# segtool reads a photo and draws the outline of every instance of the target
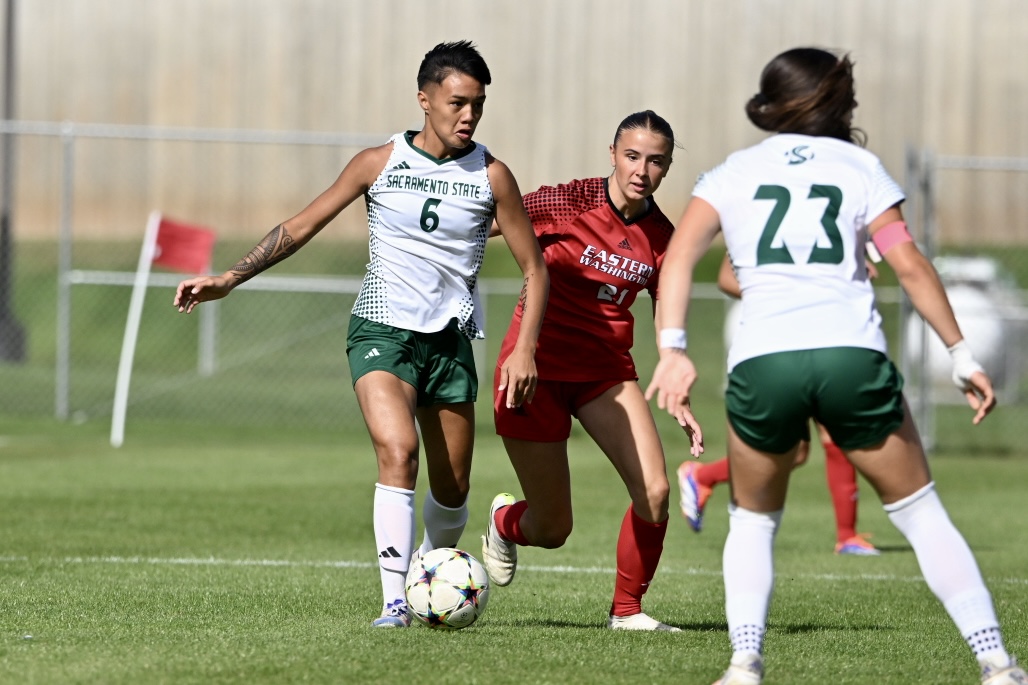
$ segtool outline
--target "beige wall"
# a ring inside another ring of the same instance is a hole
[[[420,124],[414,77],[422,55],[438,41],[470,38],[477,42],[495,77],[478,137],[512,168],[524,190],[574,177],[604,174],[608,169],[607,146],[619,120],[634,111],[651,107],[671,121],[682,148],[657,199],[673,219],[681,213],[695,177],[732,150],[762,137],[745,119],[741,106],[755,90],[760,68],[776,52],[802,44],[847,50],[857,63],[858,122],[894,177],[904,182],[904,146],[909,142],[948,155],[1028,156],[1028,3],[1024,0],[582,0],[23,0],[17,3],[17,119],[171,126],[350,132],[382,135]],[[103,237],[138,233],[150,206],[216,226],[222,233],[260,237],[270,226],[298,210],[333,180],[353,151],[91,141],[76,147],[75,235]],[[1028,242],[1028,174],[944,172],[939,220],[946,241]],[[18,140],[16,230],[19,238],[52,236],[56,230],[60,148],[55,142],[37,138]],[[346,212],[329,232],[362,231],[363,209]]]

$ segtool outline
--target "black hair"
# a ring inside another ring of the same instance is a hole
[[[621,121],[615,133],[613,144],[616,146],[622,134],[627,131],[638,129],[647,129],[666,138],[673,149],[676,145],[672,128],[668,122],[651,110],[646,110],[631,114]]]
[[[443,80],[453,73],[465,74],[477,80],[483,85],[489,85],[491,81],[491,74],[484,60],[473,43],[466,40],[453,42],[439,43],[426,54],[419,68],[417,79],[418,89],[422,90],[430,83],[441,84]]]
[[[864,132],[850,125],[852,112],[856,105],[852,62],[847,54],[840,57],[826,50],[808,47],[791,49],[776,56],[763,69],[760,80],[760,91],[750,99],[745,108],[748,118],[759,128],[766,131],[832,137],[862,145],[867,141]]]

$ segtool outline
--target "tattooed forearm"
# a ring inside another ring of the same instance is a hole
[[[229,270],[236,274],[236,283],[240,283],[251,278],[294,253],[298,247],[283,225],[279,225],[268,233],[262,241],[249,252],[247,256],[241,260]]]
[[[523,315],[527,310],[527,294],[529,278],[525,277],[523,281],[523,285],[519,297],[519,303],[521,307]]]

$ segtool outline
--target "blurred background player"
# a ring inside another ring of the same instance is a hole
[[[220,276],[189,279],[180,284],[173,304],[188,313],[199,303],[225,297],[233,288],[296,252],[354,200],[367,197],[370,239],[370,265],[352,311],[347,340],[347,351],[355,393],[379,463],[372,511],[383,595],[382,615],[371,623],[376,627],[410,626],[403,585],[413,551],[415,523],[414,502],[420,440],[424,444],[430,487],[422,511],[425,534],[420,551],[456,545],[465,526],[474,433],[477,377],[470,340],[484,337],[476,281],[494,219],[524,274],[525,322],[502,369],[508,381],[507,401],[514,407],[532,395],[536,378],[533,355],[547,292],[546,268],[522,203],[519,188],[508,168],[471,139],[484,111],[485,88],[492,80],[486,63],[470,42],[441,43],[426,54],[419,68],[417,101],[424,112],[423,130],[396,134],[384,145],[362,151],[348,163],[336,181],[301,212],[272,230],[243,260]]]
[[[836,554],[872,556],[881,554],[865,537],[856,531],[858,500],[858,487],[856,470],[823,427],[815,422],[819,440],[825,452],[826,477],[833,505],[836,524],[836,542],[834,550]],[[729,465],[727,457],[713,462],[702,463],[692,459],[684,461],[676,471],[680,493],[680,508],[690,527],[696,532],[701,532],[705,507],[715,485],[729,481]],[[731,297],[740,299],[741,291],[727,252],[719,270],[718,285],[720,290]],[[794,467],[806,464],[810,453],[810,436],[800,442]],[[872,263],[866,262],[870,279],[877,278],[877,273]],[[725,337],[734,337],[734,331]],[[738,322],[729,322],[729,327]]]
[[[742,322],[729,353],[726,401],[732,501],[723,558],[727,621],[734,655],[718,685],[757,685],[763,681],[763,643],[773,582],[773,542],[782,516],[790,473],[810,419],[820,421],[878,494],[890,518],[914,550],[923,576],[978,660],[983,684],[1021,685],[1028,677],[1006,652],[993,603],[970,547],[951,521],[936,492],[921,442],[902,393],[902,378],[886,354],[886,343],[863,258],[865,239],[869,235],[918,311],[951,351],[954,378],[974,412],[972,423],[979,424],[996,405],[992,383],[966,345],[937,272],[913,242],[898,208],[905,197],[876,156],[858,146],[865,137],[850,125],[856,104],[851,60],[820,49],[799,47],[776,56],[762,71],[759,91],[746,105],[747,116],[759,129],[777,134],[735,154],[699,180],[669,247],[662,280],[661,357],[646,395],[658,394],[658,405],[681,415],[697,372],[687,353],[685,326],[693,268],[721,230],[742,290]],[[940,677],[926,660],[921,682],[936,682]]]
[[[612,629],[679,631],[642,613],[641,601],[659,563],[668,521],[669,486],[664,455],[652,414],[640,388],[632,355],[634,319],[630,309],[641,289],[649,290],[656,310],[659,271],[673,227],[652,198],[670,168],[675,142],[670,124],[650,110],[629,115],[618,127],[609,151],[613,172],[609,177],[580,180],[531,192],[523,199],[543,251],[552,283],[536,355],[539,380],[534,400],[517,407],[507,399],[507,379],[502,367],[525,326],[523,307],[517,306],[499,356],[494,397],[495,422],[526,498],[520,501],[505,493],[494,498],[483,543],[483,562],[496,585],[509,585],[516,569],[517,545],[556,548],[562,546],[573,529],[568,444],[574,416],[615,467],[626,486],[632,502],[623,518],[616,551],[617,567],[613,602],[606,624]],[[698,454],[699,441],[695,438],[692,449]]]

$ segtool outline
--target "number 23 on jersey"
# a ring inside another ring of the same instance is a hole
[[[753,200],[769,200],[775,203],[761,234],[757,249],[757,265],[772,264],[791,264],[795,263],[785,243],[778,247],[772,247],[774,239],[789,211],[793,198],[788,188],[777,185],[761,185],[757,190]],[[843,198],[841,189],[835,186],[813,184],[805,200],[828,200],[820,222],[830,242],[828,247],[814,246],[806,263],[839,264],[844,260],[844,245],[837,221]]]

